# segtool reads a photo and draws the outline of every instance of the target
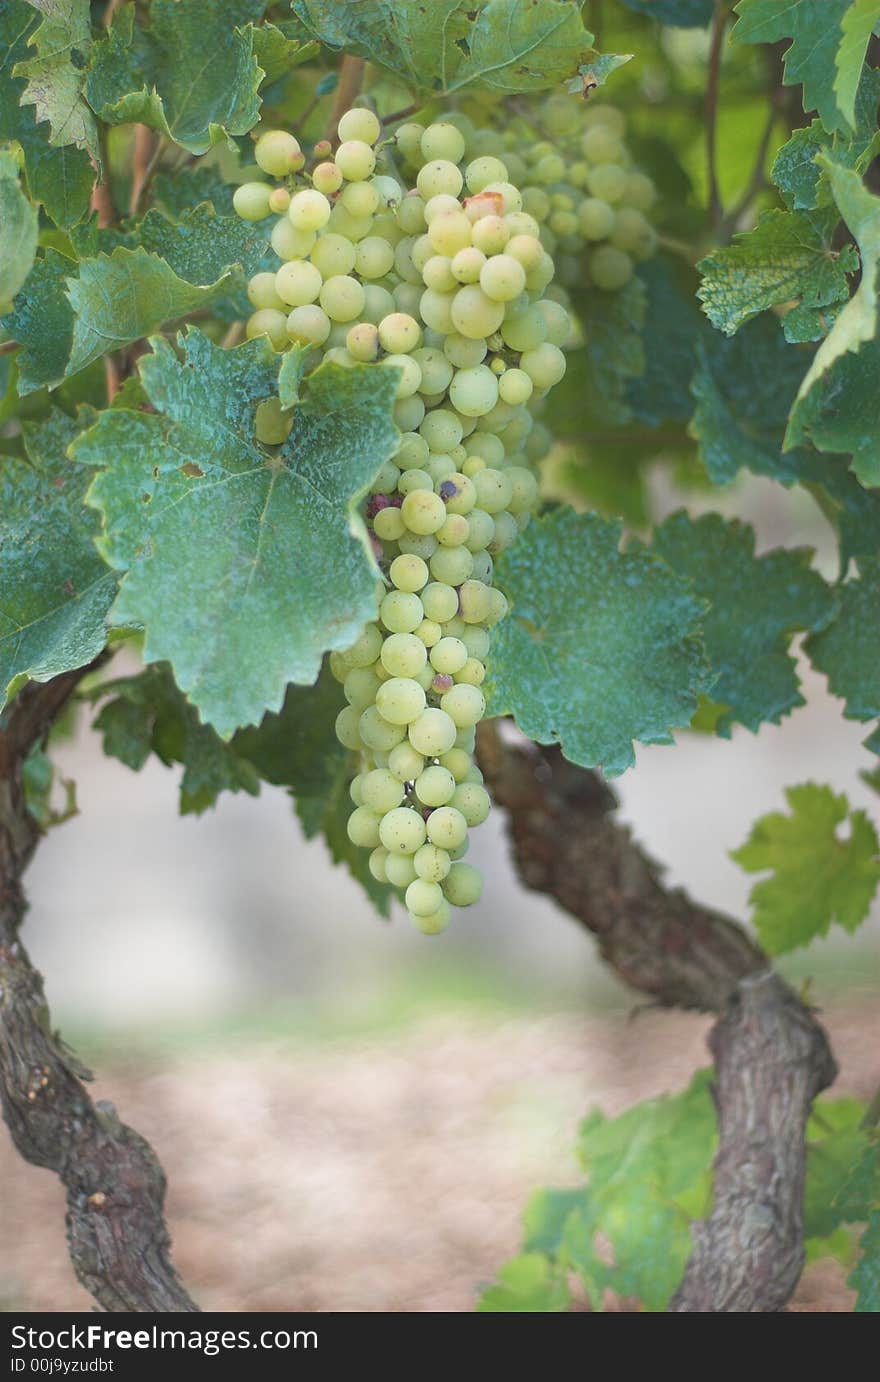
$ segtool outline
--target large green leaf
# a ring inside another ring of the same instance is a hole
[[[48,121],[49,126],[49,143],[56,146],[73,145],[87,150],[99,165],[101,160],[96,119],[84,96],[84,75],[92,43],[90,0],[31,0],[34,5],[45,17],[27,39],[35,55],[16,64],[13,76],[27,78],[27,84],[21,99],[24,104],[34,105],[38,122]]]
[[[880,340],[875,339],[862,347],[856,354],[848,353],[838,357],[801,401],[787,436],[789,444],[809,440],[820,451],[852,454],[852,469],[862,484],[872,487],[880,487],[880,410],[877,393],[880,380]]]
[[[106,38],[95,44],[85,85],[89,102],[107,124],[139,122],[154,128],[193,153],[201,153],[230,135],[243,135],[257,123],[260,105],[258,91],[263,74],[254,51],[253,22],[261,17],[266,0],[224,0],[224,4],[205,4],[200,0],[154,0],[149,9],[149,27],[135,23],[135,5],[121,6]]]
[[[734,42],[771,44],[788,37],[793,39],[784,56],[784,75],[786,84],[802,84],[804,110],[816,110],[829,131],[847,129],[846,118],[839,106],[835,88],[835,59],[842,39],[842,21],[853,0],[740,0],[734,7],[739,19],[731,35]]]
[[[20,395],[26,395],[44,386],[54,387],[64,378],[72,343],[74,315],[65,292],[66,277],[76,270],[72,261],[53,249],[49,249],[36,262],[10,313],[0,323],[22,347],[18,357],[18,387]]]
[[[880,24],[880,0],[852,0],[842,19],[841,25],[842,35],[835,61],[836,73],[833,86],[839,109],[850,126],[854,127],[856,123],[856,96],[865,61],[868,44],[872,34]]]
[[[771,175],[787,205],[795,209],[813,209],[832,200],[828,182],[815,158],[819,153],[829,154],[836,163],[863,173],[880,149],[880,134],[877,117],[880,98],[880,71],[867,67],[863,72],[856,96],[854,130],[845,136],[839,133],[829,134],[818,119],[793,132],[790,139],[776,154]]]
[[[619,426],[630,419],[633,411],[627,399],[627,389],[644,375],[646,358],[643,333],[648,296],[645,284],[640,277],[634,277],[620,292],[607,292],[597,289],[583,289],[573,294],[574,307],[584,328],[585,346],[569,353],[566,375],[554,392],[551,407],[555,434],[579,436],[583,429],[585,415],[606,426]]]
[[[840,219],[832,207],[813,211],[769,211],[763,215],[754,229],[736,237],[732,245],[716,251],[699,262],[703,278],[698,295],[712,324],[726,334],[733,334],[743,323],[772,306],[797,299],[803,308],[823,308],[845,301],[849,294],[847,276],[859,266],[852,246],[834,247],[834,233]]]
[[[334,864],[344,864],[353,877],[362,887],[379,913],[385,917],[389,916],[393,894],[389,885],[376,882],[369,869],[369,853],[351,842],[348,835],[347,826],[352,807],[349,786],[357,768],[354,756],[347,754],[332,780],[328,780],[318,792],[296,797],[296,810],[307,838],[323,837]]]
[[[802,383],[792,412],[789,435],[790,440],[796,439],[801,406],[814,385],[839,357],[846,353],[857,351],[877,334],[877,276],[880,257],[880,197],[873,196],[863,185],[857,173],[820,153],[817,160],[828,175],[835,202],[858,245],[861,258],[861,281],[858,289],[839,314],[833,327],[815,355],[813,362]]]
[[[821,629],[829,622],[836,608],[834,593],[810,566],[812,554],[808,549],[780,549],[756,557],[754,531],[748,526],[711,513],[695,519],[683,512],[671,516],[656,531],[652,547],[679,575],[691,582],[695,592],[711,604],[701,623],[706,649],[715,679],[711,689],[712,699],[726,707],[715,726],[720,736],[729,736],[733,725],[740,722],[755,733],[763,722],[775,723],[805,701],[799,690],[796,661],[789,650],[795,631]]]
[[[93,472],[73,465],[64,454],[80,425],[58,412],[39,425],[24,424],[27,460],[0,455],[0,545],[3,561],[3,598],[0,604],[0,706],[29,678],[44,682],[61,673],[87,664],[101,651],[106,640],[106,616],[115,594],[117,579],[100,558],[93,543],[98,526],[97,516],[82,502]]]
[[[859,560],[861,575],[848,581],[839,588],[840,611],[829,627],[808,639],[805,647],[815,667],[827,676],[832,693],[845,699],[845,717],[862,721],[876,718],[880,713],[880,585],[880,560],[876,556]]]
[[[18,163],[14,154],[0,150],[0,305],[10,302],[22,287],[33,264],[37,246],[38,228],[38,213],[21,191]]]
[[[639,13],[644,13],[664,24],[679,27],[705,27],[712,19],[714,0],[622,0],[623,4],[629,9]]]
[[[880,1208],[872,1211],[868,1219],[867,1227],[860,1240],[861,1257],[847,1283],[858,1292],[854,1312],[859,1313],[880,1313]]]
[[[638,273],[647,290],[643,328],[644,352],[644,372],[626,380],[624,397],[633,417],[649,426],[656,427],[665,422],[685,422],[691,417],[692,403],[689,388],[695,368],[699,343],[710,331],[695,302],[696,278],[691,268],[670,257],[661,256],[640,266]]]
[[[834,922],[853,933],[867,915],[880,878],[880,847],[875,829],[864,811],[850,811],[846,797],[835,795],[830,787],[809,783],[785,790],[792,814],[770,813],[756,822],[747,841],[731,855],[747,872],[771,872],[772,876],[755,884],[750,894],[754,922],[763,946],[772,955],[807,945],[817,936],[826,935]],[[838,831],[845,822],[849,834],[842,840]]]
[[[113,613],[114,622],[146,625],[145,659],[171,661],[177,682],[206,720],[225,736],[281,707],[287,682],[309,684],[316,678],[324,649],[345,647],[374,612],[376,571],[356,504],[398,442],[391,411],[396,381],[391,372],[367,366],[349,370],[327,364],[306,379],[290,436],[281,448],[264,449],[254,438],[254,408],[278,391],[278,360],[260,340],[224,352],[195,330],[181,339],[182,361],[162,338],[152,341],[153,353],[140,361],[140,374],[155,414],[117,410],[105,413],[77,444],[76,457],[103,469],[89,496],[105,517],[102,551],[113,567],[126,572]]]
[[[293,0],[293,10],[311,36],[330,47],[357,54],[391,71],[416,91],[435,94],[451,93],[474,83],[504,93],[539,90],[558,84],[596,57],[592,35],[585,31],[578,7],[564,0],[431,0],[361,0],[356,4],[340,5],[337,0]]]
[[[690,723],[707,673],[696,626],[703,606],[668,566],[646,551],[620,552],[621,524],[560,509],[532,523],[497,563],[497,580],[512,602],[512,612],[494,632],[489,669],[492,714],[513,713],[524,733],[541,744],[558,741],[569,760],[618,775],[634,762],[633,741],[671,743],[670,727]]]
[[[0,140],[18,140],[24,153],[27,183],[32,200],[43,204],[48,214],[58,225],[67,227],[77,222],[87,211],[94,175],[88,152],[73,145],[53,146],[48,143],[49,124],[38,124],[33,106],[19,104],[26,82],[11,76],[12,69],[29,54],[27,39],[37,22],[37,14],[27,0],[0,0]]]
[[[857,1099],[819,1099],[807,1126],[807,1171],[804,1208],[804,1238],[828,1238],[841,1224],[865,1221],[880,1194],[880,1144],[874,1144],[863,1122],[865,1105]]]

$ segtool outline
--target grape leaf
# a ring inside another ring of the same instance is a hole
[[[860,1240],[861,1257],[858,1264],[848,1280],[848,1284],[858,1292],[857,1300],[853,1310],[857,1313],[880,1313],[880,1209],[876,1209],[869,1215],[867,1227]]]
[[[643,332],[647,307],[647,293],[643,280],[634,276],[620,292],[607,292],[597,289],[584,289],[572,294],[573,304],[584,329],[585,345],[569,353],[566,375],[553,394],[554,431],[565,426],[565,418],[569,419],[568,432],[576,434],[582,430],[584,414],[588,413],[598,422],[617,427],[629,420],[632,411],[626,399],[628,382],[642,377],[645,371],[645,354]]]
[[[821,308],[844,301],[850,293],[846,275],[855,271],[859,264],[851,245],[836,250],[832,242],[839,218],[833,207],[812,211],[770,211],[763,214],[754,230],[736,236],[732,244],[705,257],[698,266],[704,277],[697,294],[712,325],[730,336],[747,320],[774,305],[797,299],[806,307]]]
[[[64,290],[66,277],[76,269],[71,260],[50,247],[35,263],[22,290],[17,297],[13,311],[0,321],[11,337],[21,343],[22,348],[18,355],[18,391],[25,396],[44,386],[53,387],[63,380],[71,349],[74,315]]]
[[[183,169],[173,176],[162,174],[156,176],[153,185],[155,199],[172,219],[178,219],[204,202],[211,202],[219,215],[233,216],[233,197],[235,186],[224,181],[220,167],[203,160],[191,167]]]
[[[317,677],[323,650],[347,646],[374,612],[376,570],[355,505],[398,442],[390,414],[396,382],[391,372],[366,366],[350,370],[325,364],[307,379],[290,436],[281,448],[264,449],[253,437],[253,413],[259,401],[278,394],[278,359],[261,340],[223,351],[194,329],[181,339],[182,362],[168,343],[156,338],[138,368],[156,414],[109,410],[76,444],[76,458],[103,468],[89,495],[106,520],[100,548],[110,564],[125,572],[112,621],[146,625],[145,660],[172,662],[178,685],[223,737],[281,707],[287,682],[309,684]]]
[[[476,1307],[478,1312],[486,1313],[539,1312],[567,1312],[571,1299],[569,1290],[563,1276],[542,1253],[531,1252],[521,1254],[508,1261],[498,1270],[498,1281],[484,1290]]]
[[[12,69],[29,53],[27,38],[37,22],[37,16],[32,6],[24,0],[5,0],[0,6],[0,140],[18,140],[24,154],[27,186],[32,200],[43,204],[48,214],[57,225],[67,227],[77,222],[87,211],[94,175],[88,152],[73,145],[57,147],[48,144],[49,125],[37,123],[34,106],[19,104],[26,82],[11,76]]]
[[[232,275],[228,269],[215,282],[204,285],[193,285],[180,278],[162,258],[139,247],[134,250],[116,249],[111,256],[101,254],[80,263],[78,276],[69,280],[67,291],[74,314],[73,339],[65,374],[74,374],[108,351],[120,348],[144,337],[167,321],[176,319],[208,304],[230,286]]]
[[[814,666],[828,677],[829,687],[833,694],[846,700],[844,715],[849,719],[870,720],[880,715],[880,639],[876,636],[880,622],[880,560],[874,557],[859,559],[860,577],[851,579],[839,588],[839,612],[829,627],[805,641],[805,648]]]
[[[108,36],[94,45],[86,82],[89,104],[111,126],[134,121],[146,124],[193,153],[202,153],[232,135],[244,135],[257,123],[260,105],[258,91],[263,75],[254,51],[254,29],[247,21],[260,19],[266,0],[231,0],[207,6],[198,0],[154,0],[149,9],[149,28],[135,23],[135,5],[123,5],[116,14]]]
[[[880,487],[880,411],[877,404],[877,385],[880,378],[880,340],[875,339],[862,347],[857,354],[848,353],[838,357],[803,399],[787,435],[790,444],[810,440],[817,449],[829,452],[852,454],[852,470],[862,484],[868,487]]]
[[[513,713],[525,735],[543,744],[558,741],[569,760],[616,776],[634,762],[632,741],[671,743],[670,726],[688,724],[696,708],[696,697],[706,681],[706,669],[696,627],[703,606],[665,564],[643,551],[620,553],[621,524],[561,509],[533,522],[498,561],[497,580],[512,602],[512,612],[494,632],[489,668],[491,714]]]
[[[853,933],[868,913],[880,876],[880,846],[875,829],[864,811],[850,811],[846,796],[836,796],[830,787],[809,783],[785,789],[792,814],[770,813],[756,822],[747,841],[730,855],[748,872],[772,872],[772,876],[755,884],[750,893],[754,924],[764,949],[773,956],[807,945],[817,936],[827,935],[833,922]],[[841,840],[838,828],[846,823],[849,835]]]
[[[807,1127],[807,1168],[804,1209],[804,1234],[806,1238],[829,1237],[841,1224],[864,1221],[880,1195],[880,1144],[873,1144],[867,1129],[863,1126],[864,1104],[857,1099],[819,1099],[815,1106]]]
[[[691,1250],[690,1223],[710,1210],[711,1166],[717,1140],[716,1119],[709,1086],[711,1071],[699,1071],[687,1089],[676,1095],[643,1101],[610,1120],[597,1111],[588,1116],[580,1129],[579,1156],[589,1182],[580,1191],[540,1192],[526,1210],[526,1253],[541,1249],[558,1271],[579,1273],[595,1310],[601,1310],[604,1290],[639,1298],[649,1312],[664,1311],[679,1282]],[[613,1250],[613,1263],[596,1241],[599,1234]]]
[[[36,253],[38,232],[38,216],[36,210],[24,195],[20,186],[18,162],[13,154],[0,150],[0,304],[10,302],[22,287],[32,267]]]
[[[166,664],[156,664],[133,676],[104,683],[92,692],[92,699],[106,701],[93,723],[102,736],[104,752],[139,771],[152,751],[165,764],[181,763],[184,768],[180,785],[180,814],[199,814],[214,805],[221,792],[243,790],[254,796],[259,793],[260,777],[253,764],[237,752],[236,745],[224,742],[211,727],[200,723],[196,712],[179,691]]]
[[[825,155],[819,155],[817,161],[828,174],[834,199],[847,225],[857,242],[861,258],[861,282],[856,292],[841,311],[830,333],[820,347],[801,385],[791,416],[789,437],[792,441],[797,434],[799,409],[815,383],[842,354],[856,351],[877,334],[877,276],[880,257],[880,197],[873,196],[863,185],[859,174],[840,165]]]
[[[315,57],[320,50],[317,43],[302,43],[299,38],[291,35],[287,24],[277,25],[268,22],[253,28],[253,45],[255,57],[263,73],[261,84],[271,85],[291,72],[295,67]]]
[[[727,708],[715,727],[718,734],[729,738],[733,724],[740,722],[755,733],[763,722],[777,723],[795,707],[805,703],[799,689],[795,659],[788,653],[794,631],[821,629],[829,622],[836,608],[834,593],[810,566],[812,552],[808,549],[781,549],[756,557],[754,531],[748,526],[710,513],[694,520],[684,511],[671,516],[655,531],[653,549],[711,605],[701,623],[709,662],[716,677],[710,694]]]
[[[741,43],[772,43],[787,38],[793,39],[784,56],[784,80],[787,85],[803,85],[803,106],[806,111],[816,110],[828,132],[847,129],[846,119],[839,106],[834,86],[835,59],[841,40],[843,18],[852,0],[739,0],[734,9],[739,18],[731,34],[731,41]]]
[[[101,650],[106,642],[106,616],[116,591],[116,577],[101,560],[93,544],[98,525],[97,518],[82,502],[92,475],[88,469],[73,466],[64,453],[81,425],[58,411],[41,424],[26,423],[23,428],[27,459],[0,456],[0,546],[3,558],[4,588],[0,620],[0,706],[29,678],[44,682],[63,672],[88,664]]]
[[[694,300],[696,281],[692,270],[680,262],[662,256],[639,267],[638,276],[646,286],[647,294],[642,338],[651,344],[645,355],[644,373],[626,380],[624,398],[634,417],[652,427],[670,421],[685,422],[691,417],[692,407],[689,385],[695,369],[697,346],[709,329]]]
[[[856,96],[865,61],[868,43],[873,32],[880,23],[880,0],[853,0],[842,17],[841,26],[842,36],[835,60],[836,73],[833,86],[839,109],[850,126],[854,128],[856,124]]]
[[[37,122],[49,122],[49,143],[56,146],[73,145],[86,150],[100,167],[101,159],[97,122],[84,96],[84,74],[92,42],[89,0],[32,0],[33,5],[46,17],[28,36],[28,43],[37,55],[16,64],[12,75],[28,79],[21,101],[35,107]]]
[[[393,894],[389,886],[374,879],[369,868],[369,853],[351,842],[348,836],[347,825],[352,808],[349,786],[356,769],[353,755],[346,754],[338,766],[335,775],[324,783],[320,790],[296,796],[296,810],[306,836],[310,839],[323,835],[333,863],[345,865],[352,876],[363,888],[379,913],[388,918]]]
[[[335,720],[346,703],[340,684],[331,676],[326,662],[314,686],[288,686],[280,713],[267,713],[259,725],[240,730],[232,741],[237,753],[248,759],[263,779],[275,785],[286,786],[296,798],[316,798],[334,791],[341,772],[348,770],[351,755],[340,743],[335,732]]]
[[[340,6],[336,0],[293,0],[293,11],[311,36],[329,47],[362,56],[394,73],[415,90],[435,95],[448,94],[475,83],[506,93],[544,89],[575,75],[579,67],[595,59],[592,36],[584,29],[578,7],[563,0],[431,0],[362,0],[356,5]]]
[[[712,19],[714,0],[621,0],[625,7],[638,13],[646,14],[664,24],[677,27],[705,27]]]

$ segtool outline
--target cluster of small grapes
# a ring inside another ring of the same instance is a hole
[[[624,141],[626,122],[623,112],[609,104],[556,96],[517,100],[517,110],[509,112],[502,135],[497,134],[498,109],[485,112],[496,128],[479,127],[467,116],[457,116],[458,125],[466,137],[468,157],[476,158],[501,144],[509,176],[522,190],[523,209],[539,223],[541,243],[554,256],[558,283],[573,287],[587,279],[603,290],[620,290],[633,275],[634,264],[654,255],[658,237],[647,215],[657,196],[652,179],[636,168]]]
[[[451,908],[476,902],[482,887],[479,871],[461,861],[468,848],[468,830],[486,820],[491,804],[473,757],[476,725],[485,713],[483,683],[491,629],[506,613],[507,599],[493,583],[494,560],[525,526],[538,499],[538,483],[531,466],[548,445],[530,410],[563,375],[570,324],[564,307],[548,292],[555,266],[503,160],[489,152],[467,160],[465,137],[452,118],[424,126],[407,125],[384,145],[376,115],[358,107],[341,117],[337,151],[318,145],[307,161],[294,137],[280,130],[263,133],[254,150],[260,169],[285,184],[247,183],[235,192],[236,211],[248,220],[279,214],[270,238],[281,267],[254,275],[247,290],[255,310],[246,326],[248,338],[265,334],[279,351],[298,343],[342,367],[374,361],[399,371],[394,417],[402,433],[398,451],[380,470],[364,509],[383,579],[375,619],[348,650],[331,655],[330,664],[349,702],[337,720],[338,738],[361,757],[362,769],[351,784],[350,839],[370,852],[372,875],[402,891],[412,922],[429,935],[447,927]],[[274,398],[257,410],[257,434],[268,444],[282,442],[293,420]],[[413,167],[415,187],[407,191],[396,171],[401,161]]]

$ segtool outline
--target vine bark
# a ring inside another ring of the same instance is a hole
[[[785,1308],[803,1269],[803,1188],[805,1168],[805,1127],[813,1098],[832,1082],[837,1072],[825,1032],[799,997],[772,971],[769,960],[736,922],[663,885],[661,870],[613,817],[617,800],[601,778],[566,761],[558,749],[510,744],[490,721],[479,728],[479,762],[497,803],[506,807],[516,866],[525,886],[552,896],[597,938],[603,957],[624,980],[662,1005],[715,1012],[720,1016],[708,1040],[716,1063],[715,1094],[721,1142],[715,1163],[715,1196],[710,1218],[693,1227],[694,1249],[671,1313],[773,1313]]]
[[[28,1162],[57,1172],[67,1190],[67,1232],[71,1259],[79,1280],[107,1312],[197,1312],[170,1261],[170,1241],[163,1217],[165,1177],[155,1153],[145,1139],[119,1120],[111,1103],[92,1103],[82,1081],[90,1077],[51,1026],[41,980],[20,940],[19,931],[27,908],[21,878],[38,842],[40,830],[26,807],[21,771],[28,754],[43,739],[87,669],[80,669],[43,684],[31,683],[20,692],[0,722],[0,1103],[16,1148]]]

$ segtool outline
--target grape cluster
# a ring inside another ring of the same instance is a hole
[[[521,188],[523,209],[539,223],[541,242],[555,260],[558,284],[571,287],[586,280],[607,291],[620,290],[632,276],[635,264],[655,254],[657,235],[647,216],[657,197],[651,178],[636,168],[624,140],[627,120],[620,110],[606,103],[578,101],[562,95],[520,100],[504,122],[504,133],[478,125],[466,115],[453,116],[466,140],[467,157],[478,158],[497,148],[500,139],[509,177]],[[498,124],[498,109],[474,107],[474,114]]]
[[[274,129],[259,136],[254,153],[260,169],[283,183],[251,182],[237,188],[233,204],[242,217],[255,220],[277,213],[270,240],[281,266],[251,278],[248,338],[266,334],[277,351],[301,344],[342,367],[373,361],[399,372],[394,416],[402,435],[395,457],[381,468],[364,508],[382,578],[375,617],[351,647],[329,659],[348,703],[336,721],[340,742],[361,755],[361,769],[351,784],[350,840],[370,852],[373,877],[402,891],[410,918],[423,933],[434,934],[447,926],[451,907],[475,903],[483,887],[478,871],[463,861],[470,829],[486,820],[491,802],[473,758],[476,725],[486,712],[482,686],[491,629],[507,611],[507,600],[493,582],[494,559],[528,522],[539,492],[532,464],[546,450],[546,437],[530,411],[563,376],[570,325],[566,309],[548,293],[555,266],[504,160],[492,152],[466,158],[466,139],[452,118],[401,127],[395,139],[382,144],[380,123],[370,110],[356,107],[341,117],[337,150],[320,143],[306,159],[294,136]],[[282,442],[293,420],[273,398],[257,409],[257,436],[268,445]],[[407,191],[397,170],[401,164],[413,169],[415,186]]]

